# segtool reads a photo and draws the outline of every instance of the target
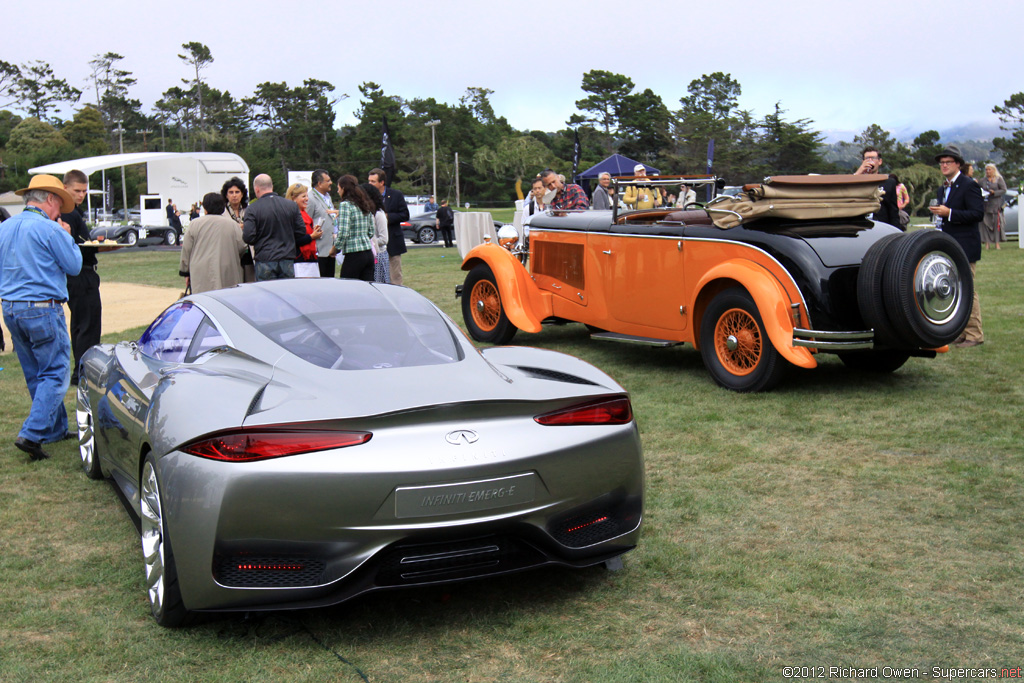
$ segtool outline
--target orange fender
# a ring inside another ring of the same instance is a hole
[[[505,314],[514,326],[527,332],[536,333],[541,331],[541,321],[553,315],[549,294],[539,289],[522,263],[506,249],[490,242],[475,247],[466,255],[461,268],[467,272],[480,263],[485,263],[493,273]],[[463,292],[463,296],[468,296],[469,292]]]
[[[769,338],[776,350],[789,362],[800,367],[809,369],[817,367],[817,363],[812,353],[806,348],[793,346],[793,323],[790,297],[776,277],[766,268],[750,260],[731,260],[717,265],[704,274],[694,291],[694,299],[691,303],[691,310],[696,310],[697,298],[705,287],[717,280],[733,280],[741,285],[750,293],[757,307]]]

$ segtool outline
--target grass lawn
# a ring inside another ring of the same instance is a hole
[[[1024,663],[1024,416],[1024,362],[1019,339],[1024,322],[1024,253],[1012,242],[999,252],[985,252],[977,270],[987,343],[980,347],[911,361],[890,377],[860,376],[825,354],[818,369],[794,372],[773,394],[739,395],[715,387],[692,347],[655,349],[590,341],[583,325],[555,326],[513,341],[572,353],[604,369],[630,390],[645,449],[648,494],[641,546],[626,556],[623,572],[543,570],[495,580],[371,595],[330,609],[220,616],[187,630],[161,630],[148,615],[138,537],[110,486],[84,478],[73,442],[52,445],[53,460],[31,465],[12,443],[29,403],[20,369],[10,355],[0,378],[0,595],[0,681],[361,681],[360,671],[371,681],[782,681],[785,666],[856,668],[917,667],[921,678],[933,678],[933,667],[1016,667]],[[453,287],[464,279],[456,251],[423,247],[405,256],[406,280],[462,323]],[[180,286],[176,252],[120,252],[103,260],[103,279]]]

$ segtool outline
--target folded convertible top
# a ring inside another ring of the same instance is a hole
[[[706,207],[716,227],[726,229],[761,218],[772,217],[805,220],[859,217],[878,210],[882,194],[881,186],[889,176],[882,174],[861,175],[776,176],[767,178],[760,184],[747,185],[737,197],[714,202]]]

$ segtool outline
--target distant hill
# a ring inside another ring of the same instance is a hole
[[[974,122],[955,127],[939,130],[941,143],[955,143],[959,141],[974,140],[981,142],[989,142],[996,137],[1005,137],[1008,133],[1000,129],[998,122]],[[832,144],[845,141],[850,143],[861,131],[831,129],[820,131],[824,138],[825,143]],[[912,142],[924,129],[906,127],[889,131],[895,139],[908,144]]]
[[[966,160],[977,162],[993,161],[998,164],[1003,161],[1001,154],[994,150],[992,140],[996,137],[1009,135],[1006,131],[1002,131],[997,124],[987,123],[973,123],[939,131],[941,144],[957,144]],[[843,167],[855,168],[859,162],[860,146],[850,142],[862,131],[837,131],[822,131],[826,141],[823,145],[823,155],[826,161],[837,164]],[[896,139],[908,145],[922,132],[905,130],[890,131]]]

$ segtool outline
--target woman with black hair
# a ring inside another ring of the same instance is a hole
[[[378,189],[370,183],[364,183],[359,186],[367,195],[376,208],[374,216],[375,234],[371,241],[375,259],[374,282],[391,284],[390,276],[389,257],[387,252],[388,236],[388,228],[387,215],[384,208],[384,200]]]
[[[248,192],[245,184],[239,177],[233,177],[222,185],[221,196],[225,199],[226,207],[225,214],[237,223],[241,231],[243,225],[245,212],[248,202]],[[256,282],[254,263],[251,247],[243,252],[240,260],[243,271],[243,282]]]
[[[341,177],[337,184],[337,190],[341,198],[338,217],[339,228],[331,254],[343,253],[345,257],[342,264],[339,277],[343,278],[358,279],[370,282],[374,281],[374,260],[371,241],[375,233],[374,216],[376,208],[360,187],[355,176],[349,174]]]

